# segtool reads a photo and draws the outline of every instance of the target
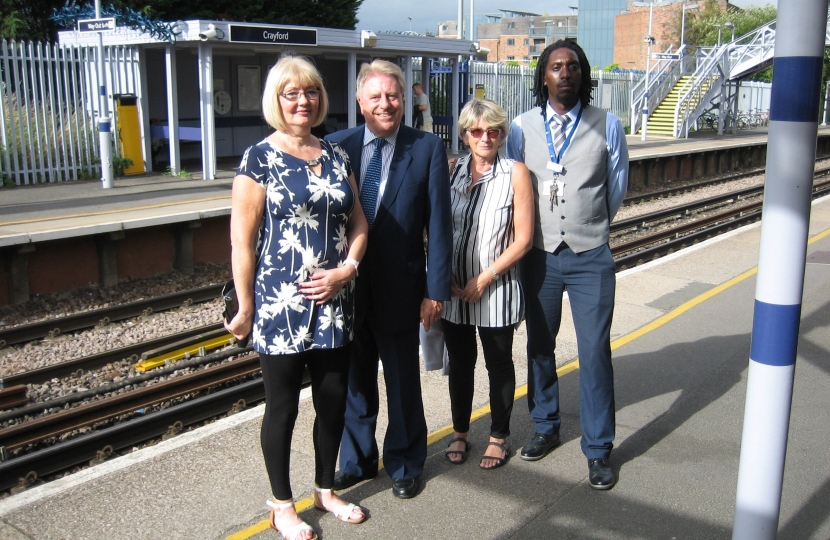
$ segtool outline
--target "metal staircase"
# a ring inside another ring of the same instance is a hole
[[[719,132],[723,131],[728,111],[736,108],[738,92],[741,80],[771,65],[773,60],[776,21],[772,21],[719,47],[699,47],[694,57],[687,55],[685,49],[680,49],[681,61],[667,62],[675,66],[658,65],[648,73],[650,80],[648,96],[648,110],[653,112],[649,117],[648,132],[670,135],[676,137],[687,137],[690,130],[696,128],[697,119],[705,112],[712,110],[719,119]],[[641,127],[642,111],[646,93],[643,83],[632,89],[632,105],[631,132],[636,133]],[[830,10],[825,42],[830,47]]]
[[[695,85],[696,82],[691,75],[686,75],[680,77],[671,90],[652,113],[648,116],[648,133],[655,134],[673,136],[675,135],[675,110],[681,95],[681,90],[685,89],[691,85]],[[707,79],[702,81],[700,85],[705,91],[711,84],[711,80]]]
[[[683,74],[685,61],[658,60],[649,73],[649,85],[647,93],[645,86],[645,78],[636,83],[631,89],[631,116],[630,121],[631,133],[636,133],[641,126],[642,118],[641,112],[645,104],[646,96],[648,96],[648,111],[654,110],[674,88],[677,82]],[[679,54],[681,58],[685,58],[685,45],[674,54]],[[674,46],[670,46],[665,52],[671,55]],[[648,128],[651,129],[651,121]]]

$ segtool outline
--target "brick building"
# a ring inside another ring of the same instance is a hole
[[[615,16],[615,32],[613,62],[623,69],[632,69],[645,70],[648,45],[644,39],[648,34],[650,6],[636,6],[629,0],[627,11]],[[652,34],[656,42],[652,44],[652,53],[665,51],[670,45],[674,46],[673,50],[677,50],[680,44],[680,40],[682,9],[683,3],[697,3],[699,7],[695,11],[704,9],[704,3],[700,1],[688,0],[679,0],[662,5],[655,4],[653,10]],[[719,3],[723,9],[736,9],[725,0],[720,0]],[[693,12],[686,11],[687,23],[690,17],[694,17]]]
[[[452,20],[438,23],[438,31],[436,36],[443,39],[458,39],[458,26],[457,21]]]
[[[477,28],[477,40],[481,46],[490,50],[486,61],[495,62],[515,61],[525,65],[539,56],[546,46],[557,40],[567,37],[577,40],[577,15],[541,15],[533,13],[501,10],[504,15],[487,15],[491,22],[479,24]]]

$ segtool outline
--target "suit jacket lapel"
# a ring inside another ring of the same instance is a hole
[[[384,193],[381,199],[376,218],[375,223],[381,220],[389,211],[403,183],[410,163],[412,158],[409,152],[412,142],[405,132],[404,126],[401,126],[390,166]]]
[[[342,145],[343,148],[349,156],[352,172],[355,177],[356,184],[360,187],[361,179],[361,162],[363,145],[364,129],[360,129],[355,131],[352,135],[343,140]]]

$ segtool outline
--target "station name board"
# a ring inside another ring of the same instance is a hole
[[[234,25],[229,25],[230,42],[253,43],[308,45],[317,46],[317,29],[282,28]]]

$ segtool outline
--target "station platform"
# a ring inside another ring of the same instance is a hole
[[[26,186],[3,190],[0,202],[0,247],[12,246],[184,222],[229,215],[231,189],[236,163],[231,160],[220,164],[215,181],[202,181],[198,172],[190,179],[154,174],[148,174],[115,179],[113,189],[102,189],[100,182],[92,181]],[[693,153],[762,145],[766,144],[767,134],[765,127],[718,136],[713,132],[702,132],[694,138],[680,139],[655,135],[642,142],[639,136],[627,136],[632,165],[638,161],[689,155]],[[819,128],[819,136],[830,136],[830,126]]]
[[[458,467],[443,459],[451,431],[447,380],[436,372],[422,372],[421,378],[430,436],[422,493],[404,502],[390,495],[391,481],[384,473],[341,493],[345,499],[365,507],[371,519],[360,525],[348,525],[310,507],[314,464],[311,439],[312,403],[304,392],[292,447],[292,485],[300,514],[325,540],[453,538],[496,539],[584,538],[601,539],[725,539],[731,536],[741,439],[760,227],[757,223],[618,274],[613,340],[618,434],[611,462],[619,481],[612,491],[599,492],[588,487],[586,462],[579,445],[578,370],[574,332],[566,306],[556,352],[561,375],[562,445],[541,461],[527,462],[515,457],[498,470],[484,471],[477,466],[489,433],[486,373],[480,360],[477,371],[470,459]],[[257,406],[209,425],[0,501],[0,540],[95,539],[262,539],[279,537],[268,529],[265,501],[270,493],[258,439],[263,406]],[[778,539],[829,539],[830,463],[830,283],[830,197],[813,202],[799,345]],[[517,387],[509,443],[516,452],[534,433],[526,405],[525,333],[521,326],[514,341]],[[386,421],[383,402],[378,433],[382,439]]]

